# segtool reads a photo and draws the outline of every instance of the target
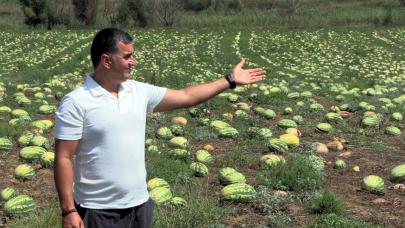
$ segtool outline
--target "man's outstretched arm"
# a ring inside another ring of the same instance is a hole
[[[179,90],[169,89],[168,88],[162,100],[153,111],[157,112],[166,111],[182,108],[194,106],[206,101],[229,88],[229,83],[225,78],[221,78],[211,82],[195,85],[190,86]],[[242,68],[245,62],[243,58],[242,61],[233,68],[232,73],[234,78],[237,85],[242,85],[254,83],[263,80],[265,77],[265,72],[262,68],[248,69],[244,69]]]

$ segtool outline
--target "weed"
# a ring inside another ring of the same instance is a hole
[[[333,213],[339,215],[343,214],[345,210],[345,207],[342,198],[340,198],[337,194],[330,190],[324,190],[315,194],[314,194],[313,198],[308,201],[305,205],[305,210],[310,213],[321,214],[329,213]]]
[[[332,227],[337,228],[348,228],[346,227],[355,228],[363,228],[380,227],[365,222],[357,219],[352,219],[337,215],[332,213],[333,214],[328,214],[320,216],[316,222],[311,226],[309,227],[314,228],[328,228]]]

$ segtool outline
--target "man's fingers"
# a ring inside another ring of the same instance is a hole
[[[248,72],[251,73],[260,72],[264,72],[266,71],[262,68],[257,68],[253,69],[249,69]]]

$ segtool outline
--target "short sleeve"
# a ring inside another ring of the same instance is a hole
[[[65,140],[78,140],[82,138],[84,117],[84,112],[73,98],[66,96],[61,102],[55,116],[55,138]]]
[[[147,99],[148,97],[147,110],[149,112],[153,112],[153,111],[155,108],[162,100],[163,99],[166,92],[167,88],[146,84],[147,90]]]

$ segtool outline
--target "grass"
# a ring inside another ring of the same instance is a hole
[[[313,191],[320,188],[323,182],[324,176],[323,172],[319,172],[315,171],[309,159],[304,155],[291,155],[286,157],[286,162],[283,164],[274,167],[269,170],[264,169],[259,172],[259,183],[263,185],[268,186],[275,189],[295,191],[298,192],[309,191]]]
[[[325,189],[321,191],[316,193],[310,200],[305,203],[305,210],[310,213],[319,214],[328,214],[333,213],[337,215],[341,215],[345,212],[345,208],[344,203],[342,198],[332,191],[327,189]]]
[[[337,215],[332,213],[333,214],[328,214],[320,216],[315,222],[315,223],[310,226],[312,228],[328,228],[332,227],[337,228],[348,228],[346,227],[355,228],[365,228],[380,227],[373,224],[367,223],[358,219],[353,219],[342,216]]]

